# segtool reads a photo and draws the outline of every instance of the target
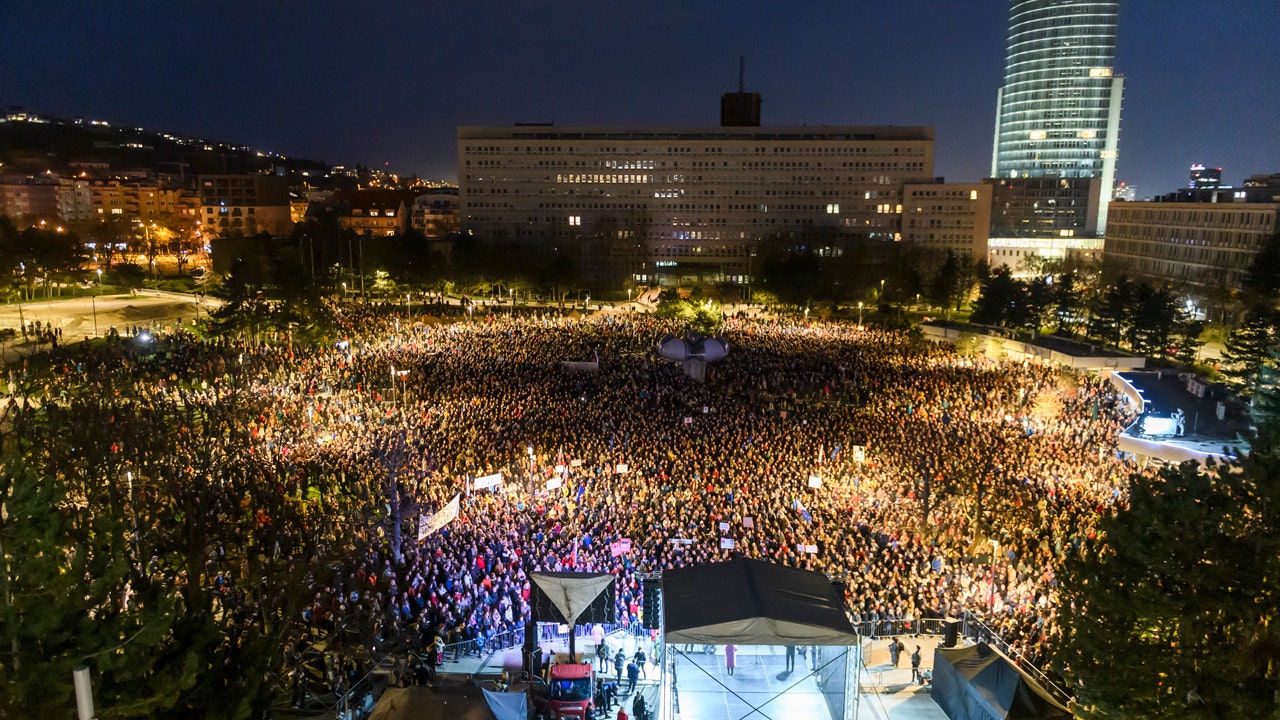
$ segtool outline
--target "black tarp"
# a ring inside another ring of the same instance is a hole
[[[730,561],[663,571],[662,583],[666,642],[671,643],[757,645],[856,646],[858,641],[839,598],[829,578],[822,574],[749,559],[736,559]]]
[[[1071,717],[1070,712],[1033,679],[997,650],[984,643],[971,646],[947,649],[940,646],[935,651],[931,696],[951,720],[1047,720]]]

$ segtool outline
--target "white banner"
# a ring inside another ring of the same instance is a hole
[[[629,470],[628,464],[624,463],[619,463],[616,467],[616,474],[626,474]]]
[[[810,476],[808,482],[808,486],[811,488],[821,488],[822,484],[822,478],[815,476]]]
[[[561,488],[563,484],[563,479],[560,477],[553,477],[546,482],[546,489],[549,491],[555,490]]]
[[[582,460],[578,459],[575,459],[570,462],[570,466],[573,467],[581,467],[582,465]]]
[[[804,547],[804,551],[809,554],[817,554],[818,550],[817,546],[814,544],[806,544]]]
[[[492,489],[497,486],[503,484],[503,477],[502,473],[496,473],[491,475],[476,478],[473,483],[473,487],[477,490],[488,489]]]
[[[554,472],[559,475],[563,475],[566,472],[567,468],[564,464],[557,464],[554,469]]]
[[[754,522],[752,516],[745,516],[743,519],[743,526],[747,528],[754,528]]]
[[[454,498],[441,510],[431,515],[424,515],[420,517],[418,532],[418,540],[422,541],[431,534],[437,531],[458,517],[460,506],[460,494],[455,494]]]
[[[734,539],[730,538],[721,538],[720,543],[720,549],[734,549],[736,544]]]
[[[718,529],[722,532],[728,532],[730,525],[728,522],[720,522],[718,525]]]
[[[866,450],[865,446],[859,446],[855,445],[850,447],[852,455],[854,461],[858,463],[864,463],[866,459]]]
[[[676,545],[680,545],[689,546],[693,544],[693,540],[684,538],[674,538],[670,540],[670,544]]]

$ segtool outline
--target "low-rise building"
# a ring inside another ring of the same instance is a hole
[[[274,235],[288,234],[292,229],[291,208],[287,182],[283,177],[260,175],[203,175],[198,179],[201,208],[201,223],[205,238],[209,239],[237,233],[252,235],[264,232]]]
[[[960,184],[956,183],[908,184],[903,187],[902,243],[942,252],[950,250],[961,256],[972,258],[984,258],[987,253],[991,212],[991,186],[984,183]]]
[[[425,237],[434,238],[443,237],[460,229],[459,199],[458,187],[442,187],[430,189],[413,200],[411,224],[413,228],[421,232]]]
[[[1112,203],[1106,230],[1104,257],[1109,266],[1135,279],[1178,286],[1193,295],[1204,295],[1217,290],[1239,291],[1256,254],[1280,229],[1280,187],[1273,189],[1263,186],[1249,188],[1183,189],[1149,202]]]

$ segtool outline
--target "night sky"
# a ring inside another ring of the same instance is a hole
[[[937,132],[936,174],[961,183],[989,175],[996,90],[1002,81],[1007,3],[1002,0],[902,0],[895,2],[508,0],[445,2],[354,2],[267,0],[248,2],[62,2],[7,0],[0,4],[0,104],[58,116],[80,116],[239,143],[339,164],[363,163],[433,178],[455,178],[455,126],[553,121],[557,124],[716,125],[720,93],[736,89],[738,57],[745,54],[747,90],[762,93],[764,125],[935,125]],[[1248,174],[1280,171],[1280,4],[1275,0],[1130,0],[1122,4],[1116,67],[1126,78],[1118,178],[1138,187],[1139,198],[1184,186],[1192,162],[1224,167],[1224,181],[1237,185]]]

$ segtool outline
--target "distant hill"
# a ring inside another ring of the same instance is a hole
[[[258,151],[247,146],[137,128],[116,126],[101,121],[81,119],[68,120],[41,116],[11,108],[0,119],[0,172],[16,171],[25,174],[37,174],[50,170],[59,175],[72,175],[84,170],[115,173],[140,170],[188,178],[201,174],[260,172],[266,170],[285,175],[323,176],[330,169],[323,161],[289,157]]]

